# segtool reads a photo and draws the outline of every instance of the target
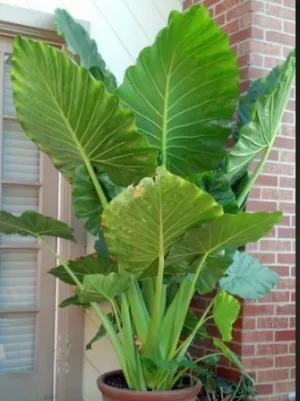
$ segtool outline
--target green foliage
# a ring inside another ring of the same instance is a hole
[[[195,5],[184,13],[172,12],[167,26],[158,35],[153,45],[141,51],[135,66],[129,67],[121,85],[117,90],[115,79],[100,56],[95,42],[88,34],[65,10],[57,9],[55,16],[58,34],[63,36],[71,56],[45,44],[17,36],[14,42],[12,61],[12,76],[14,100],[19,121],[26,134],[52,161],[54,165],[72,185],[72,200],[76,216],[84,223],[85,230],[96,237],[94,254],[66,262],[47,241],[47,235],[74,241],[72,229],[62,222],[31,211],[15,216],[4,211],[0,211],[0,233],[35,236],[59,259],[59,266],[50,270],[50,274],[64,282],[76,287],[74,295],[60,303],[61,308],[71,305],[94,309],[101,322],[101,328],[87,345],[88,349],[105,334],[110,338],[130,389],[142,391],[171,390],[187,372],[206,373],[223,355],[244,372],[239,358],[221,340],[214,338],[216,352],[194,361],[189,356],[188,351],[194,339],[201,341],[209,336],[206,330],[206,322],[214,320],[224,341],[231,341],[232,325],[237,319],[240,307],[234,296],[257,299],[267,295],[277,283],[278,275],[244,252],[238,252],[237,248],[264,237],[282,217],[281,212],[260,212],[248,214],[243,212],[247,197],[272,147],[288,98],[294,77],[295,57],[293,51],[285,63],[275,68],[268,76],[253,83],[245,97],[239,102],[237,142],[226,156],[225,143],[231,132],[231,122],[238,97],[239,74],[235,54],[230,50],[228,38],[215,24],[203,6]],[[216,288],[217,294],[202,313],[194,313],[190,306],[194,295],[211,293]],[[249,163],[263,150],[263,155],[254,173],[248,174]],[[101,302],[108,301],[112,309],[112,314],[103,313]],[[218,388],[210,375],[205,382],[207,388]]]
[[[4,211],[0,211],[0,232],[6,234],[17,234],[23,236],[31,236],[35,237],[48,236],[57,237],[65,239],[74,241],[73,233],[74,229],[70,227],[66,224],[51,217],[45,216],[35,211],[25,211],[18,217],[10,213]]]
[[[79,23],[78,24],[66,10],[57,8],[55,11],[55,16],[54,21],[56,25],[58,34],[64,37],[68,50],[74,55],[78,55],[80,58],[80,64],[84,67],[88,69],[91,74],[95,79],[100,80],[104,83],[108,91],[113,91],[117,86],[116,80],[111,71],[107,70],[106,65],[100,54],[99,55],[96,41],[90,38],[88,32]]]
[[[123,83],[116,92],[124,105],[136,113],[138,130],[147,136],[149,142],[160,150],[162,162],[171,172],[183,176],[209,170],[217,167],[225,155],[225,142],[230,134],[230,124],[236,105],[238,94],[239,73],[235,55],[230,49],[228,37],[216,25],[204,7],[194,6],[184,13],[173,11],[170,15],[168,26],[158,34],[153,45],[142,50],[135,65],[127,69]]]
[[[267,295],[274,287],[278,282],[279,278],[278,274],[260,263],[257,259],[252,257],[246,252],[236,252],[233,262],[227,271],[225,277],[220,280],[220,286],[226,291],[234,295],[236,295],[242,298],[258,299]]]

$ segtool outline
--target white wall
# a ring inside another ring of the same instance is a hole
[[[108,67],[116,75],[118,82],[122,81],[125,69],[134,62],[142,48],[151,44],[159,30],[166,26],[168,15],[172,9],[182,10],[181,0],[0,0],[0,3],[4,3],[31,9],[52,13],[56,7],[66,8],[76,19],[90,21],[90,34],[97,42],[99,51],[106,62]],[[101,373],[119,367],[108,339],[105,338],[95,344],[92,351],[84,351],[83,382],[83,401],[100,401],[99,391],[96,387],[96,379]],[[98,318],[91,312],[86,312],[85,317],[85,344],[93,337],[99,326]],[[86,251],[92,251],[93,242],[90,237]],[[105,305],[106,310],[110,309]]]

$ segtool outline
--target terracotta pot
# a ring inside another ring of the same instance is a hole
[[[189,388],[178,390],[167,391],[151,392],[145,392],[133,391],[125,389],[121,389],[115,388],[105,384],[106,377],[117,375],[121,375],[123,371],[115,371],[109,372],[100,376],[97,381],[97,385],[103,396],[103,401],[196,401],[196,398],[202,387],[202,384],[199,379],[194,386]]]

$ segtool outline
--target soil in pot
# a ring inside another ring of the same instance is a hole
[[[103,401],[180,401],[196,401],[198,395],[202,386],[201,382],[198,379],[195,385],[191,386],[190,379],[189,377],[184,378],[178,385],[176,385],[172,391],[142,392],[132,391],[128,389],[127,383],[121,371],[115,371],[102,375],[97,382],[98,386],[103,396]]]

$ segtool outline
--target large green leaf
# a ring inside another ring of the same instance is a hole
[[[72,17],[66,10],[57,8],[55,11],[55,16],[54,21],[57,27],[57,33],[64,37],[68,49],[71,53],[80,57],[80,64],[84,67],[88,69],[95,78],[103,81],[106,87],[110,91],[116,89],[117,84],[114,75],[107,69],[104,61],[98,52],[96,41],[91,39],[87,31],[82,26],[82,25],[75,21]]]
[[[220,251],[227,248],[234,247],[239,247],[249,242],[255,242],[268,233],[276,223],[281,221],[282,217],[282,212],[276,212],[270,213],[264,212],[259,212],[255,213],[241,213],[234,215],[226,214],[218,219],[207,223],[201,227],[192,229],[187,232],[182,240],[178,241],[171,249],[168,258],[168,263],[174,265],[181,263],[183,259],[188,263],[192,263],[200,256],[208,256],[214,252]]]
[[[18,217],[14,215],[4,211],[0,211],[0,232],[7,234],[16,234],[24,236],[31,236],[35,237],[46,236],[52,236],[74,241],[73,233],[74,229],[70,227],[66,224],[54,218],[43,215],[35,211],[25,211]]]
[[[227,163],[227,175],[233,182],[243,174],[249,165],[261,151],[267,156],[273,145],[284,112],[287,104],[294,79],[296,62],[294,49],[290,54],[285,62],[277,66],[265,77],[259,79],[251,85],[247,94],[240,102],[238,123],[239,131],[238,135],[239,139],[235,146],[229,152]]]
[[[155,173],[157,158],[157,150],[149,146],[145,138],[136,131],[134,114],[130,111],[120,107],[118,98],[114,95],[108,93],[103,83],[93,79],[85,68],[78,66],[64,53],[42,42],[37,42],[17,36],[14,41],[12,61],[12,76],[14,99],[18,118],[24,131],[41,150],[49,155],[54,165],[71,182],[75,168],[83,164],[91,168],[90,163],[95,166],[103,166],[114,183],[126,186],[148,175],[152,177]]]
[[[113,261],[109,259],[102,259],[97,256],[97,254],[93,254],[86,256],[82,257],[72,260],[68,261],[68,266],[80,281],[83,282],[85,276],[88,275],[98,274],[107,275],[113,272],[117,272],[118,270],[117,264]],[[65,270],[64,266],[61,265],[52,269],[48,272],[60,280],[68,284],[74,285],[76,284],[70,276]]]
[[[226,276],[220,280],[220,286],[226,291],[234,295],[240,296],[242,298],[258,299],[267,295],[275,286],[278,282],[279,278],[278,274],[260,263],[257,259],[252,257],[246,252],[239,252],[237,251],[234,256],[234,259],[232,264],[226,272]]]
[[[148,268],[149,274],[155,275],[157,271],[157,262],[160,252],[166,253],[172,244],[182,236],[186,230],[194,225],[213,219],[223,214],[222,208],[216,203],[212,197],[184,179],[169,173],[166,169],[159,167],[155,180],[148,178],[143,179],[137,187],[132,186],[128,188],[111,201],[104,211],[103,216],[103,231],[110,253],[117,258],[119,265],[126,270],[138,273],[144,272]]]
[[[126,275],[112,272],[106,275],[100,274],[85,275],[83,281],[84,290],[77,289],[77,292],[79,300],[84,303],[89,302],[102,302],[104,298],[110,300],[114,299],[118,295],[119,295],[128,289],[131,279]]]
[[[211,195],[223,208],[225,213],[236,213],[239,209],[236,201],[236,197],[231,186],[229,181],[226,176],[221,169],[217,169],[217,170],[200,174],[196,174],[189,177],[188,176],[188,180],[196,185]]]
[[[223,290],[220,290],[214,300],[213,312],[214,320],[222,336],[223,341],[232,341],[232,325],[236,320],[238,316],[240,309],[240,305],[238,301],[231,295],[227,293]]]
[[[161,151],[162,163],[173,173],[184,176],[216,168],[225,155],[224,144],[230,134],[231,121],[239,94],[238,84],[239,80],[239,72],[235,55],[230,49],[228,37],[221,31],[210,17],[207,9],[196,4],[184,13],[173,11],[170,15],[168,26],[159,33],[153,45],[142,50],[135,66],[129,67],[123,83],[116,92],[120,97],[123,104],[136,112],[138,130],[147,135],[149,142]]]

